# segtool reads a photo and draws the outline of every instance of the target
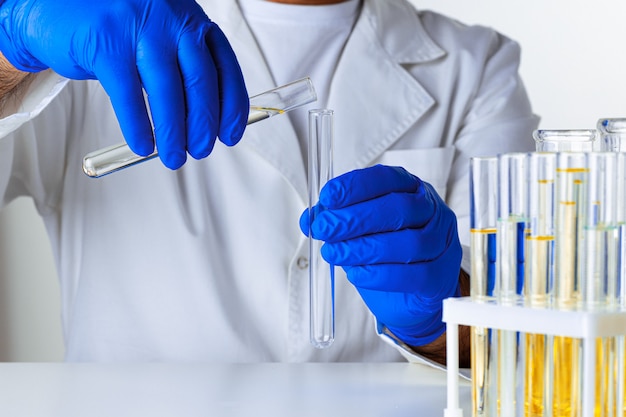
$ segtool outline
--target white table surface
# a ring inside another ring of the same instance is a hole
[[[406,363],[317,363],[295,364],[274,363],[254,364],[174,364],[170,363],[128,364],[4,363],[0,363],[0,416],[21,417],[57,416],[68,417],[97,417],[220,416],[326,417],[407,416],[419,417],[442,416],[446,403],[446,372],[422,365]],[[465,416],[470,417],[470,385],[464,379],[461,383],[460,398]]]

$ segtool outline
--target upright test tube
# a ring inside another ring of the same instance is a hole
[[[618,241],[617,246],[617,257],[618,259],[617,266],[616,276],[617,288],[616,287],[618,309],[626,310],[626,205],[622,203],[626,200],[626,153],[622,151],[617,153],[617,169],[616,182],[617,186],[616,199],[617,204],[616,211],[616,216]],[[624,335],[617,337],[616,345],[616,379],[617,383],[616,404],[616,409],[622,415],[626,415],[626,338]]]
[[[616,212],[617,232],[618,230],[616,283],[617,287],[617,304],[622,310],[626,310],[626,205],[622,202],[626,201],[626,118],[600,118],[597,123],[601,150],[605,151],[616,152],[617,158],[617,173],[616,178],[617,190],[616,199],[617,203]],[[626,337],[620,335],[616,340],[616,378],[617,382],[616,393],[616,410],[621,410],[621,415],[626,415]]]
[[[323,242],[313,239],[309,229],[309,236],[310,254],[309,258],[310,290],[310,342],[317,348],[325,348],[330,346],[334,339],[334,265],[330,265],[321,257],[321,247]],[[308,182],[309,204],[309,217],[311,223],[322,209],[321,205],[317,205],[321,189],[333,176],[333,111],[326,109],[309,110]]]
[[[603,151],[622,152],[626,152],[626,118],[600,118],[597,123],[597,128],[599,135],[600,149]]]
[[[495,279],[496,233],[497,229],[498,163],[497,157],[473,157],[470,161],[470,229],[471,268],[471,281],[470,296],[477,300],[482,300],[493,295]]]
[[[554,242],[554,217],[556,162],[556,153],[536,152],[529,156],[529,175],[528,214],[526,244],[524,291],[526,305],[540,308],[548,306],[553,282],[554,264],[553,254]],[[524,415],[528,417],[545,417],[551,390],[551,379],[545,376],[551,374],[553,367],[551,352],[552,337],[541,334],[529,334],[525,334],[524,389]]]
[[[536,146],[536,151],[541,152],[590,152],[594,150],[597,136],[596,130],[592,129],[561,129],[563,130],[554,129],[552,130],[534,130],[533,135]]]
[[[618,232],[616,219],[617,169],[617,152],[596,152],[587,154],[588,175],[583,214],[583,233],[579,250],[581,261],[581,301],[586,310],[602,310],[611,309],[616,306],[617,292],[617,268]],[[616,337],[596,338],[595,357],[595,364],[588,360],[584,361],[585,365],[584,373],[587,384],[595,378],[595,392],[589,389],[583,391],[583,404],[595,401],[595,416],[611,416],[616,402],[615,369]]]
[[[562,309],[572,309],[576,307],[580,299],[579,288],[579,271],[578,242],[581,235],[582,219],[585,197],[584,192],[588,173],[586,155],[582,153],[562,152],[557,155],[557,170],[555,228],[555,274],[554,291],[555,305]]]
[[[557,153],[536,152],[529,155],[529,180],[527,236],[524,291],[526,303],[534,307],[544,307],[548,305],[553,283],[554,265],[554,223],[556,168]]]
[[[585,153],[571,152],[561,152],[557,156],[555,232],[555,257],[554,302],[556,309],[571,310],[580,305],[580,275],[579,240],[582,234],[582,217],[585,198],[585,186],[588,171]],[[581,380],[580,357],[581,340],[563,336],[554,336],[554,345],[553,354],[554,360],[552,412],[553,416],[574,415],[572,410],[581,410]]]
[[[470,228],[471,279],[470,296],[476,302],[483,302],[492,296],[495,283],[497,213],[497,189],[498,161],[497,157],[473,157],[470,161]],[[489,396],[488,375],[491,369],[489,365],[489,341],[492,331],[486,327],[474,326],[471,331],[471,363],[472,385],[472,416],[477,417],[489,416]]]
[[[528,155],[524,153],[508,153],[499,156],[499,177],[498,228],[498,246],[496,291],[499,299],[506,302],[516,302],[517,296],[521,294],[523,280],[525,227],[527,206],[527,199]]]
[[[617,154],[612,152],[596,152],[586,154],[588,173],[583,223],[582,247],[580,252],[582,268],[581,281],[582,300],[586,308],[591,309],[603,308],[616,303],[617,247],[616,195],[617,191]]]
[[[281,114],[315,101],[317,96],[310,78],[304,78],[256,95],[250,98],[250,108],[247,125],[266,119],[277,114]],[[121,143],[89,153],[83,159],[83,171],[90,177],[97,178],[129,167],[154,158],[158,156],[158,150],[147,156],[140,156],[134,153],[127,144]]]
[[[496,279],[496,292],[499,303],[506,305],[514,305],[517,301],[522,289],[524,272],[524,255],[527,191],[527,171],[528,155],[524,153],[511,153],[499,155],[499,193],[497,238]],[[499,402],[499,416],[512,416],[517,414],[516,408],[520,405],[516,399],[518,351],[518,335],[516,331],[498,330],[498,362],[497,387]]]

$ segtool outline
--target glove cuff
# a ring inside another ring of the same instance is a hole
[[[442,335],[445,331],[445,324],[442,320],[442,310],[440,309],[427,320],[421,322],[413,326],[398,328],[399,327],[386,326],[398,339],[407,344],[413,346],[421,346],[426,345],[432,342]]]
[[[13,0],[0,0],[0,49],[5,57],[16,69],[26,72],[39,72],[50,68],[33,56],[27,49],[22,40],[16,39],[12,35],[20,32],[15,26],[14,16],[17,14],[25,15],[29,12],[17,9],[28,9],[32,6],[24,2],[20,3]]]
[[[395,335],[398,339],[407,344],[413,346],[421,346],[426,345],[432,342],[442,335],[446,331],[446,326],[442,319],[443,308],[442,301],[439,301],[439,308],[430,316],[426,319],[410,327],[396,327],[385,325],[385,327]],[[457,286],[453,297],[460,297],[460,284],[457,283]]]

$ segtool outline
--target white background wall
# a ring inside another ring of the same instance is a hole
[[[626,12],[626,2],[614,0],[411,0],[420,7],[439,11],[467,23],[475,23],[493,27],[519,41],[523,48],[521,72],[532,100],[535,112],[542,117],[540,128],[593,128],[599,117],[626,117],[626,26],[622,23]],[[0,212],[0,361],[61,361],[63,352],[58,305],[58,288],[52,260],[42,223],[28,199],[19,199]]]

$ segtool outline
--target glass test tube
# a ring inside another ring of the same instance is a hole
[[[622,152],[626,151],[626,118],[603,118],[598,120],[597,127],[599,134],[600,149],[603,151]]]
[[[325,262],[320,253],[323,242],[313,239],[309,230],[310,255],[309,259],[310,297],[310,342],[317,348],[325,348],[330,346],[334,339],[334,266]],[[333,111],[326,109],[320,110],[310,110],[309,115],[308,181],[309,203],[309,215],[311,224],[322,209],[321,205],[317,205],[320,192],[325,183],[333,177]]]
[[[579,249],[581,260],[581,298],[584,308],[591,310],[611,309],[616,305],[617,289],[617,258],[618,232],[616,219],[617,167],[617,154],[612,152],[587,153],[588,178],[587,182],[583,224],[583,235]],[[615,407],[616,396],[614,367],[616,344],[616,337],[607,337],[596,339],[595,378],[595,416],[607,416]],[[585,374],[590,376],[592,369],[586,368]],[[592,401],[590,397],[587,401]]]
[[[495,281],[497,211],[497,174],[498,162],[497,157],[473,157],[470,161],[470,226],[471,280],[470,296],[477,302],[481,302],[493,296]],[[488,408],[489,401],[488,397],[489,347],[490,329],[483,327],[473,326],[471,333],[472,412],[473,417],[485,416],[489,415]]]
[[[533,137],[535,141],[536,151],[541,152],[591,152],[594,148],[596,141],[597,134],[595,130],[591,129],[568,130],[565,129],[561,130],[534,130]]]
[[[553,283],[554,263],[553,255],[554,237],[554,217],[556,166],[557,153],[542,153],[538,152],[530,154],[529,161],[529,178],[528,217],[528,233],[526,237],[528,252],[526,258],[524,291],[528,305],[544,307],[548,305]],[[528,262],[529,258],[533,262]]]
[[[527,196],[527,153],[510,153],[499,155],[499,173],[498,177],[499,189],[496,268],[496,287],[495,292],[499,303],[506,305],[515,305],[522,290],[524,269],[524,250],[525,220]],[[514,331],[498,330],[498,346],[497,387],[499,408],[498,414],[502,416],[515,416],[518,404],[516,399],[518,347],[518,333]]]
[[[526,246],[524,292],[526,305],[540,308],[549,306],[554,270],[554,196],[556,168],[556,153],[531,153],[529,159],[528,232],[526,239]],[[528,417],[540,417],[545,416],[552,390],[551,379],[545,376],[551,374],[553,367],[550,353],[552,337],[541,334],[525,334],[524,389],[524,415]]]
[[[497,157],[473,157],[470,161],[471,174],[470,179],[470,212],[471,240],[470,245],[472,262],[470,295],[476,299],[482,299],[492,296],[495,283],[495,257],[496,249],[495,245],[497,222],[497,189],[498,161]]]
[[[560,308],[571,309],[577,306],[579,299],[578,285],[579,275],[579,261],[577,248],[582,222],[582,213],[584,198],[584,186],[587,176],[586,156],[582,153],[574,153],[565,152],[557,154],[557,184],[556,188],[557,196],[555,224],[556,231],[555,240],[555,279],[554,292],[556,306]]]
[[[587,154],[588,179],[587,184],[587,195],[584,201],[585,207],[583,211],[584,216],[581,257],[582,270],[581,281],[582,299],[585,307],[595,309],[615,304],[616,291],[617,241],[616,200],[617,186],[616,182],[617,170],[617,153],[596,152]]]
[[[617,160],[616,189],[616,200],[617,204],[616,209],[617,235],[618,242],[617,245],[616,291],[617,297],[616,303],[618,308],[622,310],[626,310],[626,204],[622,203],[626,200],[626,154],[622,151],[616,154]],[[616,379],[617,383],[616,392],[616,410],[621,410],[621,412],[616,412],[615,415],[626,415],[626,336],[620,336],[616,338]]]
[[[626,200],[626,165],[626,118],[600,118],[597,123],[597,129],[599,133],[601,150],[606,151],[616,152],[617,156],[617,197],[616,218],[618,234],[617,253],[617,275],[616,280],[617,304],[622,310],[626,309],[626,205],[622,203]],[[615,404],[616,410],[622,410],[616,414],[626,415],[626,339],[623,335],[615,339],[616,347],[615,364],[617,385]]]
[[[579,281],[580,267],[578,245],[581,232],[583,203],[585,199],[584,191],[587,174],[586,155],[582,153],[562,152],[557,155],[555,234],[555,259],[554,302],[556,308],[567,310],[575,309],[580,302]],[[554,366],[552,412],[554,416],[574,416],[576,411],[581,409],[581,371],[580,367],[581,353],[581,340],[562,336],[554,336],[553,356]]]
[[[315,101],[317,96],[310,78],[304,78],[251,97],[250,98],[250,110],[247,121],[248,125],[275,115],[281,114]],[[123,143],[101,149],[87,154],[83,159],[83,171],[90,177],[97,178],[157,157],[158,150],[147,156],[140,156],[134,153],[127,144]]]
[[[499,173],[498,230],[498,244],[496,292],[499,299],[506,302],[516,302],[518,297],[521,293],[523,282],[525,221],[526,222],[528,155],[524,153],[507,153],[499,156]]]

